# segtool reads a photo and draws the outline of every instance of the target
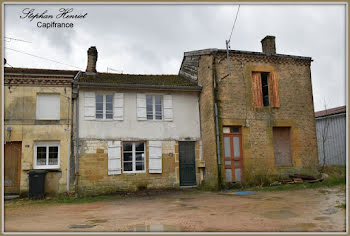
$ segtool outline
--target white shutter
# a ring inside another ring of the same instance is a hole
[[[121,142],[119,141],[108,141],[108,175],[112,175],[121,174]]]
[[[144,94],[137,94],[137,120],[147,120],[146,113],[146,95]]]
[[[124,106],[124,93],[116,93],[114,94],[113,111],[113,116],[114,120],[123,120]]]
[[[148,146],[149,154],[149,173],[162,173],[162,141],[149,141],[149,148]]]
[[[95,108],[96,104],[95,97],[95,93],[93,92],[84,92],[84,114],[85,120],[94,120],[95,118]]]
[[[164,98],[164,120],[167,121],[172,121],[173,119],[173,110],[172,99],[172,95],[164,95],[163,100]]]
[[[39,120],[60,120],[60,95],[58,94],[37,94],[36,113],[36,119]]]

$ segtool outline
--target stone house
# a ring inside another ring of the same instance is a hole
[[[213,188],[234,182],[259,183],[274,177],[278,177],[291,173],[304,173],[313,174],[317,173],[317,146],[310,66],[312,59],[308,57],[285,55],[276,53],[275,36],[267,36],[262,41],[262,52],[255,52],[232,50],[209,49],[185,52],[179,75],[197,82],[202,88],[199,101],[201,125],[201,133],[203,152],[203,159],[206,165],[203,183],[209,187]]]
[[[81,194],[96,194],[126,190],[133,190],[147,188],[162,188],[199,185],[203,174],[200,149],[201,144],[200,131],[199,105],[198,101],[201,88],[195,81],[176,75],[140,75],[101,73],[96,71],[97,51],[95,47],[91,47],[88,51],[88,62],[87,69],[74,82],[73,91],[75,116],[73,125],[74,135],[74,155],[76,159],[76,190]]]
[[[44,169],[48,171],[46,178],[46,192],[50,195],[56,195],[68,191],[70,187],[69,178],[69,161],[71,149],[72,99],[72,82],[78,71],[13,68],[5,67],[4,80],[4,175],[4,186],[5,194],[26,194],[28,191],[28,171],[35,169]]]

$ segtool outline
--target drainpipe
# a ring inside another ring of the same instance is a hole
[[[78,83],[77,88],[76,107],[76,140],[75,147],[76,145],[75,156],[75,197],[79,196],[78,195],[78,187],[79,169],[79,164],[78,160],[79,154],[79,89],[80,87]],[[79,77],[82,72],[80,71],[79,71],[75,79]]]
[[[212,65],[213,69],[213,78],[214,96],[214,109],[215,115],[216,133],[216,137],[217,155],[218,173],[218,181],[219,189],[221,189],[221,160],[220,143],[219,124],[218,114],[217,97],[217,90],[216,71],[216,64],[215,66],[216,52],[217,52],[216,50],[213,54],[213,61]]]
[[[79,153],[79,84],[77,87],[76,110],[76,146],[75,163],[75,195],[77,198],[78,194],[78,188],[79,170],[79,163],[78,159]]]

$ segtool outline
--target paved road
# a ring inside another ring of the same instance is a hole
[[[106,232],[125,231],[200,231],[204,232],[221,231],[229,232],[284,231],[300,232],[309,231],[345,231],[345,210],[335,206],[345,203],[345,187],[297,190],[293,191],[267,192],[259,192],[249,195],[239,195],[231,193],[220,193],[193,191],[177,192],[171,192],[150,196],[141,196],[125,197],[90,203],[40,204],[19,204],[19,200],[5,201],[5,232],[18,231],[25,232],[42,231],[46,232],[79,231],[102,231]]]

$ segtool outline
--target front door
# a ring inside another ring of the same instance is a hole
[[[21,161],[21,149],[22,145],[21,142],[8,142],[5,144],[4,153],[4,186],[5,194],[19,194],[20,179]]]
[[[243,181],[243,166],[242,143],[242,138],[241,127],[235,126],[230,127],[223,127],[224,145],[224,152],[225,174],[225,182],[229,183],[230,182],[239,182]]]
[[[189,141],[182,141],[180,142],[179,143],[179,162],[180,182],[180,186],[192,186],[196,185],[196,181],[195,162],[195,142]]]

